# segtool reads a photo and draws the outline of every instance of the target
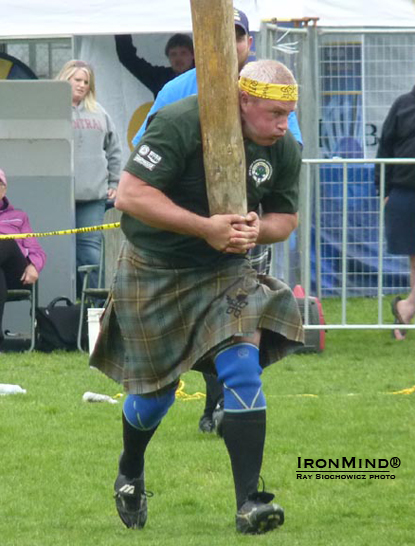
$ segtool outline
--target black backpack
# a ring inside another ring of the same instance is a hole
[[[80,304],[74,304],[68,297],[57,297],[51,301],[47,307],[36,307],[36,350],[46,352],[50,352],[57,349],[71,351],[77,350],[77,339],[80,316]],[[87,325],[85,320],[82,326],[82,347],[86,348],[88,344]],[[64,305],[56,305],[60,302],[66,303]]]

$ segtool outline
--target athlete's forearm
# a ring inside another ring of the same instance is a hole
[[[274,213],[267,213],[262,216],[260,220],[260,226],[259,235],[257,241],[258,244],[272,244],[278,242],[285,241],[297,227],[298,223],[298,214]]]

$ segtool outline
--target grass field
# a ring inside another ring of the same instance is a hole
[[[286,523],[280,530],[263,536],[245,537],[234,532],[234,497],[229,464],[223,441],[216,437],[198,434],[197,426],[204,400],[178,400],[163,422],[147,452],[147,487],[155,493],[149,501],[149,519],[144,531],[130,531],[123,527],[115,510],[112,490],[121,444],[121,405],[82,403],[83,392],[90,391],[114,395],[120,391],[119,386],[88,366],[87,356],[76,353],[33,354],[0,354],[0,382],[21,384],[28,394],[0,397],[0,546],[113,546],[143,544],[147,546],[234,545],[253,543],[289,546],[382,546],[415,544],[414,526],[415,490],[414,412],[415,394],[390,394],[414,386],[415,332],[409,332],[405,343],[394,342],[387,331],[329,331],[326,338],[326,350],[321,354],[293,355],[267,369],[263,376],[268,405],[268,431],[263,470],[266,485],[286,511]],[[395,479],[297,480],[297,458],[343,458],[400,458],[401,466],[394,471]],[[203,390],[203,379],[194,371],[184,376],[186,394]],[[327,320],[339,310],[335,301],[324,303]],[[357,318],[376,302],[366,302],[353,308]]]

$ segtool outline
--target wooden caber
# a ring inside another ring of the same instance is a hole
[[[205,172],[210,214],[230,213],[247,214],[246,186],[246,166],[240,115],[238,84],[238,65],[236,48],[233,0],[191,0],[193,31],[197,72],[198,92]]]

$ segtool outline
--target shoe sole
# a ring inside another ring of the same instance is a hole
[[[277,510],[273,509],[272,511],[263,509],[256,512],[256,514],[252,514],[252,521],[248,513],[245,519],[247,524],[246,528],[237,528],[237,531],[243,534],[263,534],[279,527],[284,523],[284,512],[279,506]]]
[[[141,504],[138,511],[136,507],[132,508],[128,507],[128,503],[125,501],[127,500],[131,502],[133,499],[129,498],[127,499],[123,496],[116,492],[115,497],[116,509],[121,520],[127,528],[134,529],[140,529],[144,527],[147,519],[147,505],[146,507],[147,500],[143,495],[141,498]]]
[[[283,524],[281,523],[280,522],[280,518],[279,514],[271,514],[264,519],[258,522],[258,526],[256,532],[255,530],[255,534],[263,534],[267,532],[271,531]]]

